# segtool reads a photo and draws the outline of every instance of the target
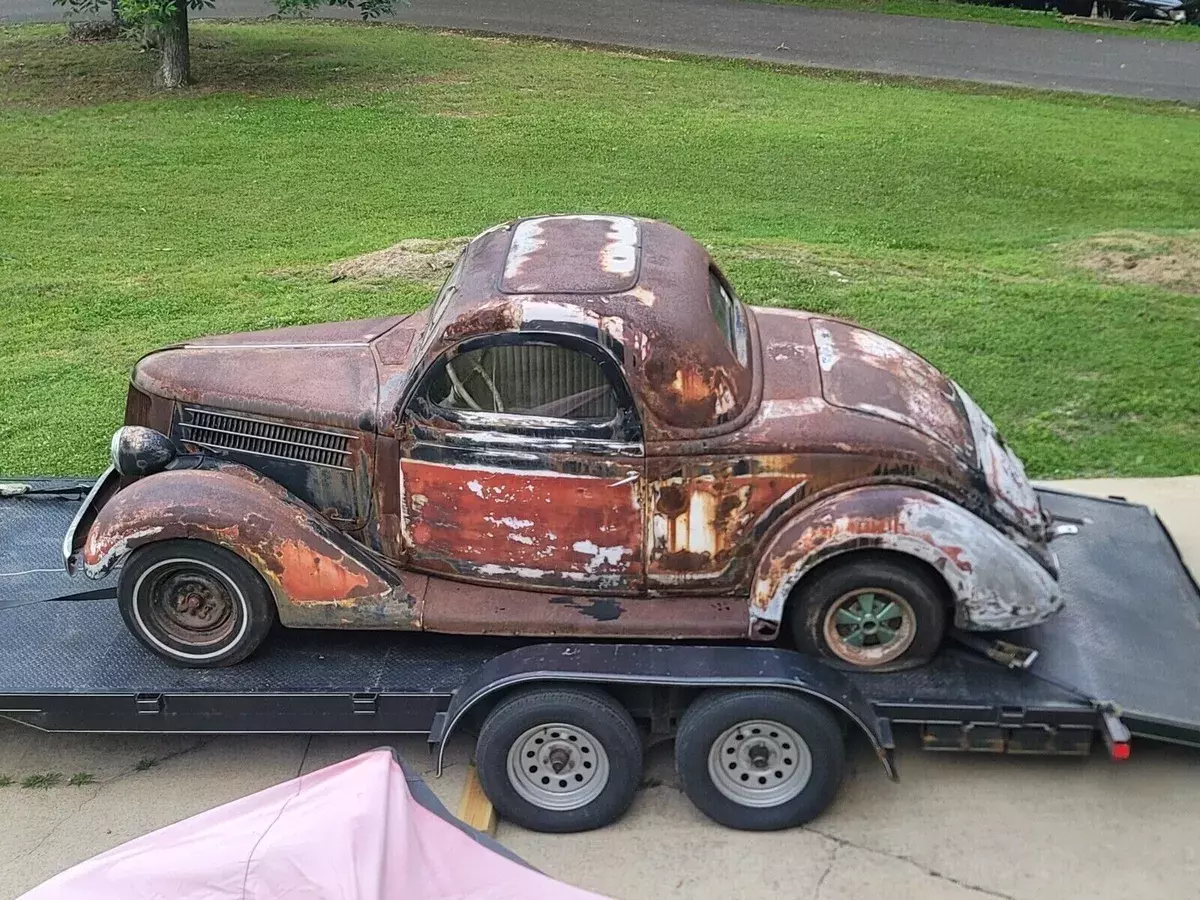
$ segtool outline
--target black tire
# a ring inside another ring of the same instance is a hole
[[[244,660],[257,649],[277,619],[275,603],[262,577],[250,564],[229,550],[204,541],[174,540],[146,545],[134,551],[122,567],[118,587],[118,605],[128,629],[149,649],[177,666],[200,668],[229,666]]]
[[[718,823],[735,829],[765,831],[798,826],[815,818],[831,804],[842,782],[845,750],[838,721],[822,703],[784,690],[759,689],[710,692],[702,695],[684,712],[675,741],[676,769],[685,793],[699,810]],[[753,761],[753,751],[766,749],[763,768]],[[807,781],[800,778],[807,764]]]
[[[837,668],[858,671],[889,672],[925,665],[939,650],[946,630],[946,608],[943,585],[917,562],[865,554],[829,564],[801,583],[789,606],[790,623],[797,650],[818,657]],[[873,604],[880,613],[898,609],[898,616],[865,623],[859,627],[841,622],[840,614],[862,613],[862,604]],[[860,641],[878,640],[856,648],[852,644],[855,629]],[[882,638],[887,632],[894,635],[890,641]]]
[[[485,719],[476,743],[476,765],[482,787],[501,818],[535,831],[564,833],[585,831],[606,826],[620,817],[630,805],[643,777],[643,739],[628,711],[608,694],[593,688],[536,688],[521,691],[501,701]],[[521,773],[510,772],[510,752],[522,768]],[[602,785],[598,780],[600,757],[604,760],[606,776]],[[559,788],[571,799],[557,800],[548,794]],[[547,808],[555,804],[565,806],[579,801],[575,808]],[[562,762],[563,768],[557,772],[549,766]]]

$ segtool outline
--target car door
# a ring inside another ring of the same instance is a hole
[[[405,412],[401,452],[402,524],[408,566],[426,572],[515,587],[620,594],[640,594],[644,586],[642,486],[644,455],[640,426],[620,368],[604,350],[587,340],[570,335],[508,333],[470,341],[450,349],[427,370]]]

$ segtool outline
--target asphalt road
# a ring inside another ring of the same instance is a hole
[[[1118,34],[1102,35],[921,18],[819,10],[728,0],[505,0],[412,0],[412,5],[399,10],[394,21],[424,26],[465,29],[759,60],[814,67],[933,78],[946,78],[1059,90],[1200,102],[1200,43],[1148,40]],[[63,11],[46,0],[0,0],[0,22],[61,19]],[[233,18],[262,16],[274,10],[268,0],[219,0],[209,16]],[[338,18],[354,17],[347,10],[327,9],[320,14]]]

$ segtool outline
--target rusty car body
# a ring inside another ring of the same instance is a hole
[[[773,641],[790,628],[799,645],[849,666],[887,668],[920,663],[941,636],[942,612],[914,611],[909,582],[963,629],[996,630],[1036,625],[1062,605],[1049,541],[1054,531],[1019,463],[972,398],[925,360],[872,330],[791,309],[753,308],[741,303],[703,246],[671,225],[629,217],[573,215],[523,219],[488,230],[469,242],[430,309],[416,314],[203,338],[150,353],[133,370],[123,429],[113,436],[117,468],[99,482],[63,543],[67,563],[96,578],[124,560],[121,603],[135,634],[168,658],[187,665],[224,665],[254,649],[229,650],[254,610],[232,601],[254,586],[210,556],[189,574],[172,569],[197,546],[215,547],[254,570],[283,626],[410,629],[469,634]],[[137,555],[166,542],[177,554],[156,583],[154,597],[136,597]],[[797,611],[813,584],[837,569],[843,593],[820,610]],[[194,643],[155,642],[132,605]]]

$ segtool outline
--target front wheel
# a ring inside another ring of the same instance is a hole
[[[261,643],[276,620],[276,607],[265,583],[256,570],[232,551],[203,541],[175,540],[146,545],[133,552],[122,568],[118,588],[118,605],[128,629],[147,647],[170,662],[187,667],[215,667],[232,665],[246,659]]]
[[[485,719],[476,743],[476,763],[481,785],[501,818],[531,830],[546,832],[577,832],[601,827],[615,821],[630,806],[643,775],[643,741],[629,712],[607,693],[591,688],[538,688],[517,693],[501,702]]]
[[[914,667],[928,662],[941,646],[946,626],[946,610],[942,590],[934,576],[922,570],[917,563],[874,556],[865,556],[832,563],[801,584],[790,610],[792,633],[799,650],[823,658],[838,668],[889,672]]]
[[[835,797],[843,775],[844,747],[838,722],[820,702],[781,690],[743,690],[707,693],[692,703],[682,718],[676,738],[676,767],[684,791],[698,809],[720,824],[743,830],[775,830],[801,825],[821,813]]]

